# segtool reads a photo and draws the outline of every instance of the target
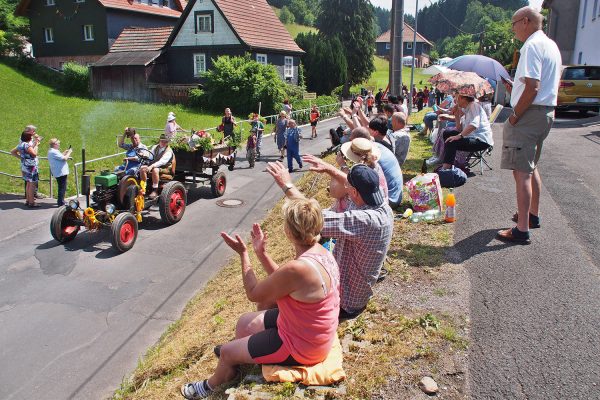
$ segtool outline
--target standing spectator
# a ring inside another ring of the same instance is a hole
[[[29,132],[31,132],[35,137],[37,129],[36,126],[32,125],[27,125],[24,130],[24,131]],[[35,198],[38,199],[44,198],[45,196],[41,194],[38,194],[38,183],[40,182],[35,182],[34,195]],[[24,189],[25,197],[26,199],[27,187],[27,183],[25,180],[24,185]]]
[[[428,107],[432,107],[436,103],[437,89],[436,89],[432,86],[428,94],[428,104],[427,102]]]
[[[176,135],[179,130],[180,133],[184,129],[180,127],[175,120],[176,120],[176,115],[172,112],[170,112],[167,117],[167,121],[164,132],[166,136],[170,139],[171,139]]]
[[[250,168],[254,168],[257,154],[257,135],[256,130],[251,130],[251,133],[247,140],[247,144],[246,148],[247,152],[247,158],[249,165]]]
[[[288,171],[291,172],[293,171],[293,158],[297,161],[300,169],[302,169],[302,161],[299,152],[300,141],[301,135],[301,130],[297,126],[295,120],[289,118],[288,123],[288,127],[286,131],[287,160],[288,166]]]
[[[51,173],[56,179],[58,187],[57,204],[59,207],[64,205],[64,200],[67,187],[67,178],[69,173],[68,160],[72,152],[72,148],[70,147],[66,150],[62,152],[60,150],[60,141],[56,138],[52,138],[49,142],[50,148],[47,155],[50,167]]]
[[[375,96],[375,101],[377,108],[377,112],[380,113],[382,112],[383,93],[383,92],[381,88],[379,88],[379,90],[377,94]]]
[[[423,101],[423,106],[425,106],[428,104],[429,96],[430,92],[428,87],[426,85],[422,91],[423,93],[423,97],[424,103]]]
[[[292,106],[287,98],[283,102],[283,110],[286,114],[287,117],[290,118],[292,117]]]
[[[518,211],[512,218],[518,223],[515,228],[498,231],[500,239],[521,243],[528,243],[530,239],[529,229],[540,227],[539,205],[541,186],[541,178],[537,168],[544,140],[548,135],[554,121],[554,110],[557,103],[557,99],[561,68],[561,58],[559,50],[555,42],[548,38],[542,30],[543,16],[532,7],[523,7],[515,12],[512,18],[512,29],[516,39],[524,43],[521,49],[514,82],[507,82],[506,88],[511,94],[511,103],[513,113],[504,125],[501,168],[513,170],[513,174],[516,184],[516,192]]]
[[[124,159],[123,158],[124,164],[115,168],[115,172],[124,171],[128,175],[137,175],[141,165],[141,161],[137,154],[141,150],[147,150],[147,148],[141,141],[139,134],[136,133],[135,128],[126,127],[123,134],[118,141],[118,146],[126,151]],[[131,141],[131,144],[124,143],[125,137],[129,137]]]
[[[256,146],[256,160],[260,159],[260,153],[262,145],[262,141],[264,130],[264,125],[260,118],[259,114],[254,113],[253,118],[251,124],[251,131],[256,132],[257,141]]]
[[[368,94],[366,98],[366,113],[367,117],[371,116],[373,111],[373,107],[375,102],[375,99],[372,93],[372,91],[368,91]]]
[[[311,134],[311,140],[317,137],[317,129],[316,127],[318,122],[320,118],[320,112],[316,104],[312,106],[310,113]]]
[[[420,112],[423,108],[425,99],[425,95],[422,89],[418,89],[417,96],[416,95],[417,101],[416,103],[418,112]]]
[[[275,134],[275,140],[277,147],[280,152],[280,161],[283,161],[286,142],[286,130],[288,123],[287,115],[285,111],[281,111],[277,120],[274,127],[273,131]]]
[[[234,133],[234,129],[237,125],[235,118],[232,114],[230,108],[225,108],[224,112],[224,116],[222,118],[222,122],[221,122],[223,130],[223,139],[233,138]]]
[[[306,155],[302,159],[311,164],[311,170],[320,173],[325,173],[345,186],[349,197],[347,210],[340,213],[323,209],[324,225],[320,235],[337,239],[333,254],[340,268],[341,294],[340,319],[354,318],[364,310],[373,293],[372,288],[379,276],[393,234],[393,213],[384,198],[380,186],[378,173],[365,164],[357,164],[348,170],[347,174],[313,155]],[[288,198],[304,198],[303,194],[292,184],[288,171],[280,163],[269,163],[267,170],[274,178],[276,183],[281,187]]]
[[[18,146],[11,150],[11,154],[21,160],[21,169],[23,178],[26,183],[26,199],[25,206],[32,208],[41,206],[35,202],[35,188],[39,178],[39,172],[38,167],[39,163],[38,156],[38,152],[39,144],[42,138],[35,134],[30,130],[25,130],[21,136],[21,140]]]

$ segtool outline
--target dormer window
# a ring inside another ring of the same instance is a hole
[[[45,2],[46,6],[55,6],[55,0],[46,0]]]
[[[93,41],[94,39],[94,32],[93,25],[83,25],[83,33],[84,41]]]
[[[195,19],[195,33],[214,33],[214,20],[213,15],[214,17],[213,11],[197,11],[194,13]]]

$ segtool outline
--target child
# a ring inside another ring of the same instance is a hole
[[[313,105],[310,114],[310,122],[312,131],[311,132],[311,140],[317,137],[317,131],[316,127],[319,119],[320,117],[320,113],[318,108],[317,105]]]
[[[251,124],[252,128],[250,129],[256,133],[257,142],[256,140],[256,160],[259,160],[260,158],[262,142],[262,138],[264,130],[264,125],[260,119],[258,114],[254,112],[253,118]]]
[[[251,135],[248,137],[246,151],[247,149],[247,159],[249,163],[249,168],[254,168],[257,155],[257,133],[255,129],[251,130]]]
[[[299,146],[301,134],[301,130],[297,126],[295,120],[289,119],[286,131],[286,141],[287,151],[288,171],[293,173],[293,158],[297,161],[300,169],[302,169],[302,163],[301,158],[299,152]]]

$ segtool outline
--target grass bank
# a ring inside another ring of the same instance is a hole
[[[413,224],[401,219],[396,219],[395,230],[386,265],[390,273],[386,280],[376,286],[376,293],[363,315],[355,320],[342,323],[337,332],[344,346],[344,367],[348,375],[344,391],[328,398],[353,399],[412,399],[419,394],[418,383],[421,376],[429,375],[448,388],[446,393],[464,393],[460,367],[458,372],[446,365],[458,366],[467,346],[465,337],[467,322],[460,310],[448,310],[443,306],[452,295],[453,291],[443,286],[454,274],[445,262],[445,254],[452,242],[452,227],[441,222]],[[214,346],[232,339],[236,320],[242,312],[253,311],[253,305],[245,298],[240,276],[239,258],[234,257],[215,278],[202,288],[186,307],[180,320],[171,325],[158,342],[139,362],[138,366],[115,393],[114,399],[154,399],[177,398],[179,387],[182,383],[208,377],[218,362],[212,351]],[[235,381],[228,386],[238,399],[247,399],[243,391],[268,392],[265,398],[290,399],[297,386],[288,384],[254,385]],[[430,145],[427,140],[414,135],[408,160],[403,169],[406,180],[419,173],[422,159],[430,155]],[[323,175],[308,173],[297,183],[302,192],[317,199],[323,206],[330,203],[326,190],[328,179]],[[282,200],[273,209],[261,225],[271,238],[284,237],[280,213]],[[278,264],[293,257],[293,248],[283,241],[270,240],[268,250]],[[258,367],[245,367],[241,375],[260,374]],[[212,397],[216,399],[228,398],[222,386]],[[403,293],[414,292],[421,293],[415,301],[405,298]],[[441,305],[429,302],[429,298],[441,301]],[[251,254],[253,264],[258,265],[256,258]]]

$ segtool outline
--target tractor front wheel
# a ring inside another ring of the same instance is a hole
[[[52,237],[59,242],[64,243],[74,239],[81,227],[74,222],[78,219],[75,212],[66,206],[62,206],[55,211],[51,219],[50,230]]]
[[[132,214],[128,212],[124,212],[117,215],[111,226],[111,242],[114,249],[121,253],[125,252],[131,249],[135,243],[138,231],[138,225],[136,217]]]

